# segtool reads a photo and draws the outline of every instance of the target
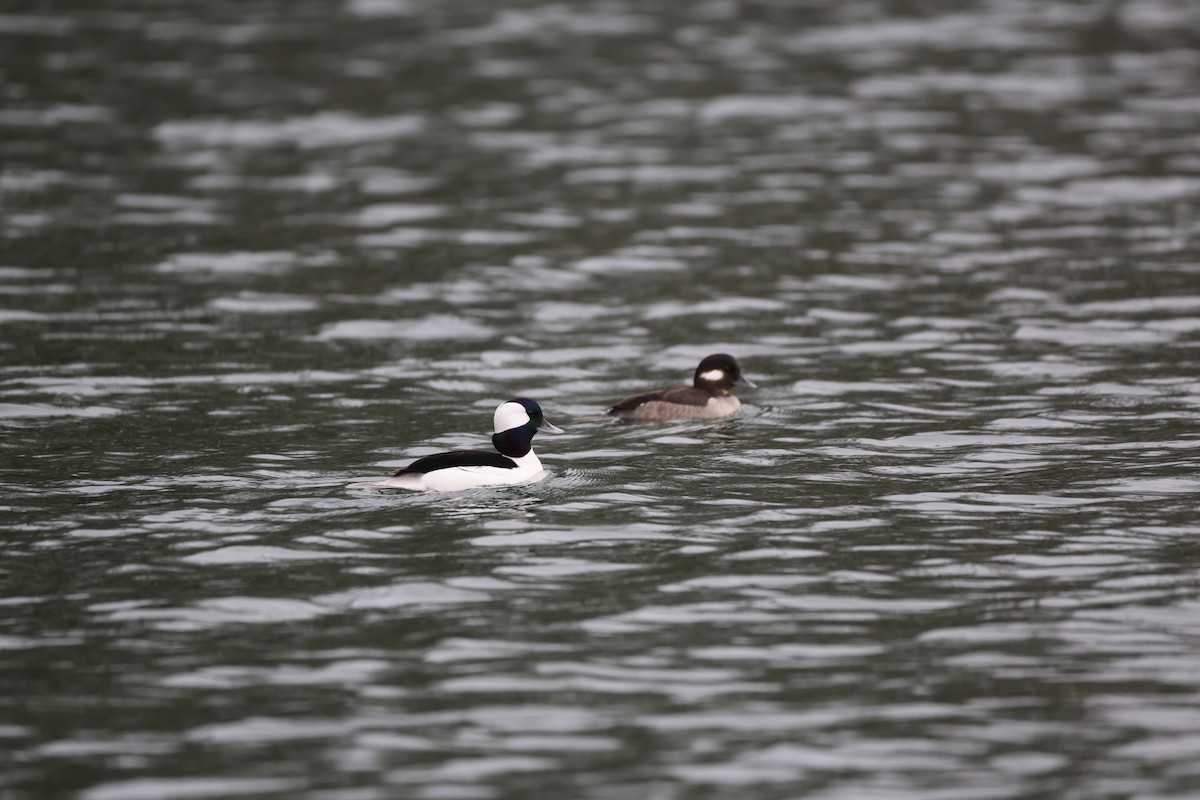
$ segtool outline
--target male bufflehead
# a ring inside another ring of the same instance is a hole
[[[623,419],[645,420],[700,419],[718,418],[731,414],[742,404],[729,390],[733,386],[756,388],[755,384],[743,376],[736,360],[728,354],[712,354],[703,359],[696,369],[692,386],[671,386],[629,396],[605,411],[607,415]]]
[[[494,431],[492,442],[498,452],[467,450],[444,452],[420,458],[382,481],[350,484],[348,488],[377,489],[407,489],[417,491],[453,491],[489,485],[513,485],[540,479],[544,473],[541,463],[532,450],[531,443],[536,431],[561,434],[563,430],[545,420],[541,408],[535,401],[525,398],[516,398],[499,405],[494,413]]]

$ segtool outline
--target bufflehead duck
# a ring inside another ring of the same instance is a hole
[[[407,489],[417,491],[453,491],[489,485],[514,485],[538,479],[545,473],[540,461],[532,450],[531,444],[536,431],[561,434],[563,430],[545,420],[541,408],[535,401],[525,398],[516,398],[499,405],[494,413],[494,431],[492,442],[498,452],[467,450],[450,451],[422,457],[382,481],[350,484],[348,488],[375,489]]]
[[[722,417],[731,414],[742,404],[729,390],[733,386],[756,388],[755,384],[743,376],[736,360],[728,354],[712,354],[703,359],[696,369],[692,386],[671,386],[629,396],[604,412],[610,416],[625,419],[642,420],[709,419]]]

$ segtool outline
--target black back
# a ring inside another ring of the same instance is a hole
[[[511,459],[499,453],[469,450],[457,450],[430,455],[418,459],[407,466],[395,472],[393,476],[405,474],[423,474],[447,468],[458,467],[484,466],[511,469],[517,468],[517,464]]]

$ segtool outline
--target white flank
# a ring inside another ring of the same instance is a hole
[[[457,467],[434,471],[423,476],[422,484],[426,490],[439,492],[460,490],[492,485],[514,485],[528,482],[545,475],[539,459],[532,451],[525,456],[514,460],[518,465],[514,470],[488,466],[470,467]]]
[[[363,489],[404,489],[414,491],[448,492],[493,485],[517,485],[538,480],[546,475],[538,457],[531,451],[523,457],[513,459],[518,467],[510,469],[488,466],[451,467],[421,474],[407,473],[380,481],[350,484],[348,488]]]

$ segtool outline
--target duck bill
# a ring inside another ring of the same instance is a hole
[[[734,382],[733,385],[752,389],[757,388],[756,384],[751,381],[747,378],[743,376],[739,376]]]
[[[566,432],[564,430],[543,419],[541,423],[536,430],[540,432],[555,434],[562,434]]]

